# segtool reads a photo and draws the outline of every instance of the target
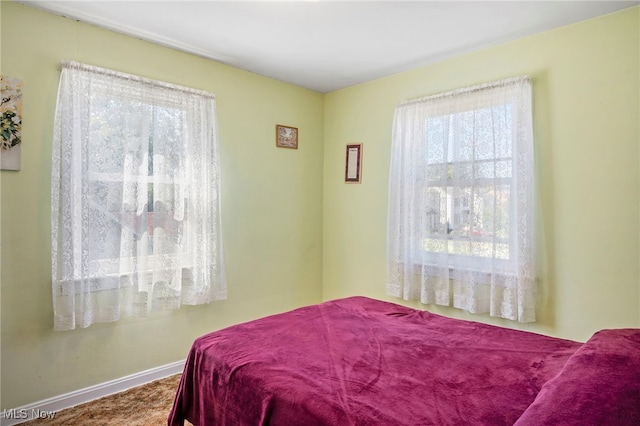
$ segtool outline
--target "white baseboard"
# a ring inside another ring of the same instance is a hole
[[[65,394],[40,401],[13,409],[7,409],[0,411],[0,426],[9,426],[19,424],[40,417],[50,417],[58,411],[91,401],[163,378],[176,374],[182,373],[186,361],[183,360],[141,372]]]

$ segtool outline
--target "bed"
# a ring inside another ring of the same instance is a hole
[[[169,426],[184,425],[184,419],[197,426],[214,425],[305,425],[564,425],[640,425],[640,329],[620,329],[602,330],[583,343],[447,317],[365,297],[351,297],[323,303],[237,325],[202,336],[194,342],[189,353],[168,421]]]

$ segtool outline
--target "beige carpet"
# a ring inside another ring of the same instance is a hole
[[[167,419],[172,406],[180,377],[180,375],[176,375],[159,380],[90,402],[57,412],[53,419],[40,419],[27,422],[22,425],[57,425],[80,426],[91,425],[114,426],[154,426],[167,425]],[[185,426],[191,423],[185,422]]]

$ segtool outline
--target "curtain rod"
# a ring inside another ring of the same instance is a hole
[[[519,83],[531,83],[532,79],[527,76],[521,76],[512,78],[490,82],[464,88],[457,89],[450,91],[425,96],[404,101],[397,105],[398,107],[439,99],[440,99],[457,95],[472,93],[503,86],[513,85]]]
[[[215,95],[204,90],[177,85],[132,74],[125,73],[113,70],[86,64],[71,60],[62,60],[60,64],[62,69],[74,69],[117,78],[136,81],[143,84],[147,84],[159,86],[168,89],[186,93],[198,95],[209,98],[215,99]]]

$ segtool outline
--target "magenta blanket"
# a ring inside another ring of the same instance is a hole
[[[206,335],[196,340],[191,349],[168,422],[170,426],[182,425],[185,418],[196,426],[215,425],[302,425],[513,425],[536,397],[543,385],[558,373],[574,352],[580,347],[580,343],[468,321],[458,320],[360,296],[328,302],[234,326]]]

